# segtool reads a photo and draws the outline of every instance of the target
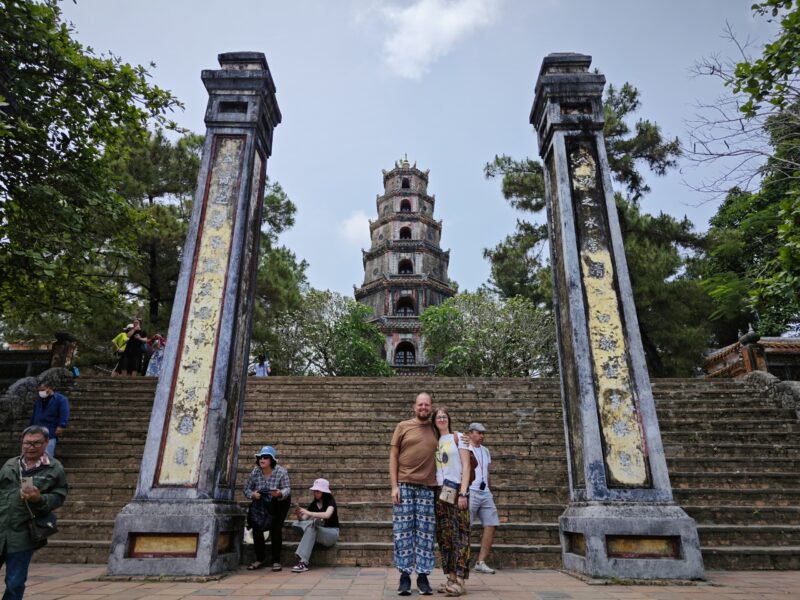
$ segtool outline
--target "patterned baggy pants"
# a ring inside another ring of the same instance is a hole
[[[410,574],[416,570],[417,573],[430,574],[434,567],[435,558],[434,551],[435,524],[434,503],[434,489],[424,486],[404,483],[400,483],[400,503],[393,506],[394,560],[399,571]]]
[[[469,575],[470,547],[470,516],[469,509],[459,509],[457,504],[451,504],[437,499],[435,507],[436,515],[436,535],[440,550],[442,569],[445,574],[454,574],[457,578],[467,579]]]

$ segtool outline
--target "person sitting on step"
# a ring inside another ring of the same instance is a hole
[[[314,499],[306,509],[298,508],[296,512],[298,519],[292,526],[303,534],[296,551],[299,561],[292,571],[298,573],[308,571],[311,554],[316,542],[328,548],[335,545],[339,537],[339,522],[336,502],[331,492],[328,480],[319,477],[309,489],[313,492]]]

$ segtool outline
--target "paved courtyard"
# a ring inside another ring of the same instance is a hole
[[[254,572],[244,570],[220,580],[211,582],[103,581],[95,579],[105,573],[105,566],[81,565],[32,564],[25,598],[31,600],[87,600],[100,599],[129,600],[143,598],[157,598],[167,600],[204,597],[230,597],[238,600],[270,598],[348,598],[361,600],[397,597],[397,572],[392,568],[319,568],[300,574],[291,573],[288,569],[277,573],[265,570]],[[709,572],[707,582],[688,585],[599,585],[589,584],[556,570],[502,570],[493,575],[472,574],[469,581],[467,597],[471,599],[592,600],[622,599],[627,600],[646,600],[717,599],[745,600],[767,598],[800,598],[800,571],[744,572]],[[443,580],[440,571],[430,578],[435,590]]]

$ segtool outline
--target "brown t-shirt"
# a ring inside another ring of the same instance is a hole
[[[435,454],[438,444],[430,422],[421,423],[415,418],[400,422],[397,426],[390,445],[398,448],[398,483],[406,483],[434,487],[436,482]]]

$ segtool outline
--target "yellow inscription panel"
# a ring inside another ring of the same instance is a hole
[[[130,557],[140,557],[197,556],[198,534],[171,534],[149,533],[130,534]]]
[[[610,251],[602,211],[601,192],[598,188],[596,163],[587,141],[574,146],[570,152],[573,186],[576,195],[577,217],[580,222],[581,240],[580,259],[589,319],[589,338],[592,354],[601,429],[603,436],[608,479],[610,485],[633,486],[645,486],[648,482],[645,451],[637,410],[631,386],[631,379],[626,353],[624,329],[621,321],[619,300],[614,283],[614,267]]]
[[[158,484],[188,486],[197,485],[202,439],[207,417],[207,406],[212,384],[217,334],[220,322],[236,205],[245,139],[241,137],[218,137],[215,142],[209,185],[204,199],[205,209],[199,232],[199,244],[196,254],[191,292],[184,319],[182,346],[178,351],[178,362],[172,394],[171,411],[160,466]]]
[[[607,555],[611,557],[646,558],[679,558],[680,538],[676,536],[654,537],[619,536],[606,536]]]

